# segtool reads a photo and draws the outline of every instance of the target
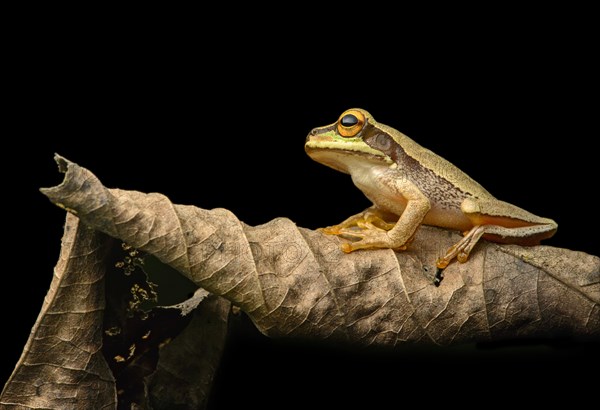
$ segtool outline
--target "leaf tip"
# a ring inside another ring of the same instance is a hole
[[[58,164],[59,172],[64,173],[68,172],[67,171],[69,166],[72,162],[63,157],[57,153],[54,154],[54,159],[57,164]]]
[[[65,174],[68,172],[69,166],[73,164],[73,163],[64,157],[63,157],[57,153],[54,154],[54,159],[58,166],[59,172]],[[56,187],[53,187],[49,188],[40,188],[40,192],[44,195],[49,197],[52,191],[56,189]]]

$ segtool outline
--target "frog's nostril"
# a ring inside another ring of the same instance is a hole
[[[317,129],[315,129],[317,128],[313,129],[310,131],[310,135],[313,136],[317,134]]]

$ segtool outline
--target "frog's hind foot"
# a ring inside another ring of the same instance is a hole
[[[437,259],[436,263],[437,269],[434,282],[438,287],[444,276],[443,271],[451,262],[455,257],[461,264],[467,261],[470,254],[474,247],[485,232],[486,230],[484,225],[479,225],[474,227],[458,242],[448,249],[447,253],[442,257]]]

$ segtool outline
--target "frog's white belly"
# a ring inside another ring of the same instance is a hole
[[[399,216],[403,213],[407,203],[406,199],[395,187],[394,181],[404,177],[400,172],[385,165],[366,163],[363,161],[357,161],[348,167],[354,183],[374,205],[386,212],[392,213]],[[473,226],[470,220],[464,215],[460,209],[460,202],[449,208],[445,202],[443,206],[433,201],[429,198],[431,202],[431,209],[426,215],[423,221],[424,224],[459,230],[468,230]]]

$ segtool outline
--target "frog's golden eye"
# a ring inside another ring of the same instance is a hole
[[[350,138],[356,136],[362,129],[365,122],[365,118],[363,114],[359,111],[355,110],[348,110],[341,115],[339,119],[337,128],[338,132],[341,136]]]

